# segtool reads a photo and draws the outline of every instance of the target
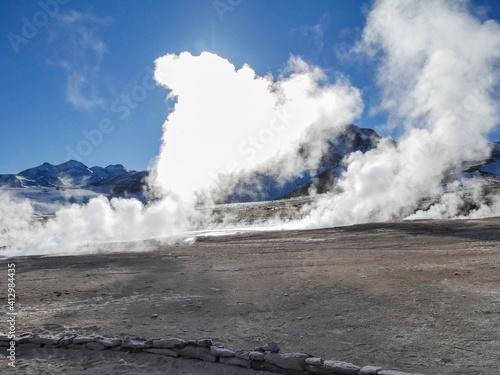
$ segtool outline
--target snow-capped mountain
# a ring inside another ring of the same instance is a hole
[[[6,191],[16,198],[29,198],[38,214],[51,214],[62,206],[74,203],[82,204],[99,195],[103,195],[109,198],[115,197],[136,198],[145,203],[151,198],[144,193],[149,172],[130,170],[119,164],[105,167],[88,167],[80,162],[72,160],[58,165],[45,163],[37,167],[28,169],[16,174],[0,175],[0,191]],[[345,169],[344,158],[349,154],[356,151],[365,152],[375,147],[382,138],[373,130],[349,124],[343,132],[333,139],[328,140],[328,148],[316,171],[305,171],[302,175],[280,184],[274,175],[256,175],[252,182],[245,181],[237,185],[233,192],[225,199],[223,203],[273,200],[308,195],[313,184],[318,194],[329,190]],[[491,156],[488,160],[466,163],[449,173],[442,182],[451,182],[461,177],[471,178],[480,177],[489,185],[500,186],[500,141],[492,144]]]
[[[40,214],[49,214],[53,213],[62,206],[74,203],[82,204],[99,195],[104,195],[109,198],[115,197],[136,198],[144,202],[147,200],[143,192],[145,185],[145,180],[150,172],[130,170],[119,164],[105,167],[94,167],[90,168],[78,161],[71,160],[58,165],[45,163],[37,167],[28,169],[16,174],[0,175],[0,191],[5,191],[15,198],[29,198],[36,212]]]
[[[136,172],[127,169],[120,165],[111,165],[105,168],[99,167],[95,167],[89,168],[82,163],[74,160],[71,160],[58,165],[53,165],[49,163],[45,163],[37,167],[25,170],[15,175],[0,175],[0,186],[19,187],[35,186],[46,187],[68,187],[68,188],[88,185],[100,182],[104,180],[118,176],[127,176]]]

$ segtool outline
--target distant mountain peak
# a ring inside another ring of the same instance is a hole
[[[74,160],[71,160],[67,161],[56,166],[73,166],[78,167],[89,168],[86,165],[81,162]]]
[[[88,168],[86,165],[79,161],[74,160],[70,160],[63,163],[56,165],[46,162],[39,166],[25,170],[15,175],[0,175],[0,186],[21,187],[29,186],[50,187],[77,187],[100,183],[107,180],[121,176],[126,177],[136,172],[126,168],[120,164],[110,165],[105,168],[99,167]]]
[[[123,165],[119,164],[115,164],[113,165],[109,165],[103,169],[107,170],[106,171],[115,175],[119,175],[125,173],[134,172],[124,167]]]

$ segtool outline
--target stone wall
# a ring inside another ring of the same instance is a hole
[[[420,374],[411,374],[393,370],[387,370],[374,366],[368,366],[360,367],[350,363],[334,360],[327,360],[304,353],[281,353],[278,344],[270,343],[253,350],[236,349],[232,350],[225,348],[224,344],[216,342],[209,338],[200,340],[185,340],[177,338],[151,339],[152,340],[109,337],[104,337],[96,335],[85,336],[74,333],[64,333],[60,335],[50,335],[30,333],[24,333],[11,342],[8,336],[0,333],[0,346],[8,348],[12,345],[33,345],[51,348],[93,350],[92,351],[112,350],[113,351],[144,352],[176,358],[195,359],[210,362],[217,362],[232,366],[236,366],[279,374],[300,375],[312,374],[319,375],[422,375]]]

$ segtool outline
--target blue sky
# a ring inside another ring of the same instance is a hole
[[[206,50],[226,58],[238,68],[247,62],[260,76],[270,72],[277,77],[291,55],[298,55],[308,62],[320,66],[333,78],[339,71],[348,76],[354,85],[362,89],[366,108],[357,125],[375,128],[384,122],[384,114],[370,115],[377,102],[377,89],[374,84],[374,66],[371,62],[342,58],[344,52],[360,38],[365,22],[365,13],[370,7],[370,1],[345,0],[327,1],[269,0],[203,0],[97,1],[57,0],[23,1],[8,0],[1,2],[0,87],[2,100],[0,106],[0,174],[13,173],[47,162],[58,164],[70,159],[77,159],[89,166],[121,163],[130,169],[145,170],[159,151],[162,126],[170,109],[165,101],[167,90],[155,86],[151,78],[155,59],[166,54],[187,51],[196,54]],[[482,18],[500,19],[500,7],[496,1],[478,1],[473,2]],[[490,137],[500,141],[500,131]]]

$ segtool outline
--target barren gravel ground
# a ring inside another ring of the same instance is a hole
[[[18,332],[57,333],[69,330],[82,334],[96,333],[107,336],[158,338],[162,337],[199,338],[210,337],[226,344],[228,348],[252,349],[271,341],[278,342],[283,351],[310,353],[324,358],[427,374],[500,374],[500,218],[471,221],[429,221],[370,224],[322,230],[249,233],[218,237],[202,237],[190,246],[159,246],[151,251],[64,257],[33,257],[16,259]],[[16,370],[11,373],[26,374],[88,373],[93,374],[258,374],[258,372],[189,360],[160,358],[146,353],[134,354],[54,349],[19,348]],[[0,357],[1,373],[9,373],[4,349]],[[0,290],[1,304],[6,305],[6,292]],[[6,261],[0,261],[7,277]]]

